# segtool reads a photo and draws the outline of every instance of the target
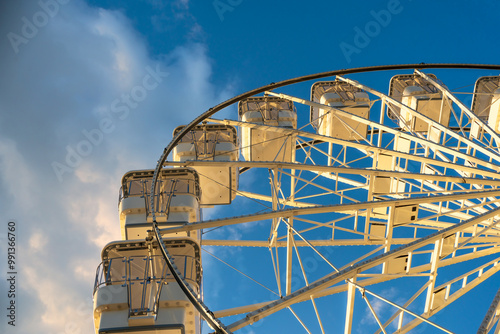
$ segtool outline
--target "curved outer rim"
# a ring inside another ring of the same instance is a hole
[[[193,120],[180,131],[165,148],[160,158],[157,163],[153,176],[150,193],[150,211],[152,216],[154,229],[157,240],[161,240],[160,232],[157,226],[154,208],[155,187],[159,172],[167,158],[182,137],[197,125],[219,111],[245,98],[270,90],[289,85],[311,80],[334,76],[358,73],[410,69],[430,69],[434,68],[445,69],[469,69],[492,70],[500,70],[500,65],[487,64],[443,63],[421,63],[419,64],[405,64],[373,66],[329,71],[284,80],[277,83],[273,83],[251,90],[229,99],[208,110]],[[189,288],[183,278],[179,276],[174,268],[167,250],[162,248],[162,252],[167,263],[174,277],[183,291],[206,321],[210,323],[218,333],[230,333],[227,328],[223,325],[203,303],[190,293]]]

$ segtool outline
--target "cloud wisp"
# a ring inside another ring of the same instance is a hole
[[[0,328],[1,333],[92,333],[93,329],[91,297],[95,270],[100,261],[100,250],[106,243],[120,238],[117,202],[121,176],[130,169],[154,168],[158,156],[171,139],[173,129],[178,125],[187,123],[203,111],[227,98],[229,90],[217,90],[211,82],[211,64],[205,45],[189,41],[175,47],[169,53],[151,55],[148,51],[147,40],[136,31],[123,12],[91,7],[79,0],[73,0],[59,6],[57,11],[28,43],[18,45],[19,52],[13,52],[9,39],[4,39],[0,56],[0,150],[0,218],[3,223],[15,219],[18,227],[19,267],[18,321],[14,332],[2,321]],[[20,19],[42,10],[36,2],[30,6],[25,4],[11,5],[12,18],[6,21],[2,31],[17,31]],[[5,257],[1,256],[0,267],[4,268]],[[5,282],[0,287],[4,291]]]

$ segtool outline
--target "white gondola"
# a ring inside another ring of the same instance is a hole
[[[194,127],[191,131],[184,136],[173,150],[174,161],[184,162],[185,161],[216,161],[220,162],[229,161],[237,161],[239,158],[239,150],[237,133],[235,127],[224,125],[206,124]],[[200,188],[203,189],[200,200],[200,204],[204,206],[228,204],[235,198],[238,187],[238,179],[239,173],[238,168],[221,166],[217,167],[199,166],[194,167],[199,176]],[[174,136],[184,127],[179,125],[174,131]]]
[[[369,118],[370,102],[368,94],[360,89],[351,85],[348,83],[336,80],[337,81],[326,81],[314,83],[311,88],[311,101],[330,106],[348,113],[367,119]],[[351,119],[347,116],[337,115],[335,111],[311,106],[310,117],[311,122],[316,129],[318,134],[345,140],[358,140],[367,136],[367,125],[356,120]]]
[[[154,242],[150,244],[145,241],[120,241],[107,244],[101,253],[102,261],[97,270],[94,292],[94,322],[96,334],[127,333],[147,333],[168,334],[187,333],[192,334],[200,332],[200,316],[172,276],[163,257],[158,249],[158,244]],[[173,258],[179,271],[183,275],[190,286],[196,293],[200,292],[202,273],[200,259],[200,248],[198,242],[189,238],[171,238],[165,240],[165,244]]]
[[[295,140],[296,136],[276,131],[271,128],[262,129],[258,127],[252,128],[250,124],[249,126],[242,126],[242,154],[246,161],[269,161],[292,162],[295,158]],[[297,125],[297,115],[293,102],[276,97],[263,96],[265,97],[252,97],[239,102],[238,106],[239,116],[240,120],[244,122],[273,127],[279,127],[291,129],[296,129]]]
[[[495,132],[500,132],[500,76],[487,76],[479,78],[476,82],[474,90],[474,95],[472,103],[472,112],[491,127]],[[481,125],[474,121],[471,127],[471,132],[474,137],[478,138]]]
[[[389,96],[432,120],[445,126],[449,125],[451,110],[451,103],[444,98],[441,92],[428,81],[416,74],[406,74],[402,75],[397,75],[391,78],[389,92]],[[388,114],[394,119],[398,119],[400,127],[404,129],[408,129],[415,132],[429,132],[430,123],[411,114],[411,112],[404,108],[400,109],[396,107],[392,107]],[[430,132],[430,138],[437,142],[441,133],[436,129],[431,127]],[[438,80],[434,74],[428,74],[434,80]]]
[[[198,175],[195,170],[187,168],[163,169],[157,183],[157,189],[155,197],[157,212],[155,212],[156,220],[161,226],[172,226],[180,223],[197,221],[200,215],[199,200],[201,194]],[[122,186],[119,204],[119,209],[122,238],[127,240],[142,239],[147,236],[147,230],[151,229],[150,200],[149,196],[154,170],[140,170],[126,173],[122,179]],[[197,238],[197,231],[192,231],[192,237]]]

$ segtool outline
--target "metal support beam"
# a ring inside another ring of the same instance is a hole
[[[486,334],[493,328],[496,323],[498,328],[499,325],[498,322],[500,318],[500,288],[496,294],[478,330],[477,334]]]
[[[471,121],[471,123],[475,122],[480,125],[482,129],[485,129],[488,134],[496,141],[497,145],[497,154],[498,152],[498,146],[500,143],[500,137],[497,132],[494,131],[488,124],[478,117],[468,108],[455,96],[444,86],[439,83],[420,70],[416,69],[415,72],[432,84],[446,96],[456,104],[458,105],[462,112],[468,116]]]
[[[214,167],[253,168],[273,168],[286,169],[305,170],[320,173],[333,173],[351,175],[364,175],[368,176],[372,175],[379,176],[414,179],[419,180],[447,182],[495,186],[500,186],[499,173],[485,171],[481,170],[481,177],[474,178],[468,177],[461,177],[445,175],[413,173],[398,171],[389,171],[370,169],[365,169],[350,167],[349,168],[320,165],[313,165],[278,162],[263,162],[231,161],[224,162],[216,161],[186,161],[184,162],[166,162],[164,166],[197,167],[205,167],[210,166]],[[477,175],[478,171],[476,168],[467,167]],[[456,167],[456,164],[448,163],[448,167]],[[493,179],[487,179],[482,177],[489,177]],[[242,194],[247,194],[243,190]],[[460,168],[464,168],[462,165]]]
[[[363,152],[377,153],[411,160],[415,159],[415,155],[398,151],[345,140],[335,138],[298,130],[285,128],[274,126],[263,125],[238,121],[210,119],[211,122],[255,129],[280,133],[284,135],[294,135],[330,143],[330,142],[338,145],[353,148]],[[423,163],[445,167],[453,169],[456,168],[456,164],[449,162],[445,162],[426,157],[419,157],[418,160]],[[500,165],[471,156],[467,156],[467,159],[487,168],[500,172]],[[461,170],[474,174],[478,173],[477,168],[464,165],[461,165]],[[484,152],[486,156],[490,156],[492,152]],[[460,136],[460,140],[464,139]],[[486,175],[481,171],[482,175]],[[459,153],[456,151],[455,155]]]
[[[347,289],[347,298],[346,315],[344,331],[344,334],[351,334],[354,311],[354,306],[356,287],[354,283],[355,283],[356,279],[354,276],[352,279],[347,281],[348,284]]]
[[[419,240],[402,247],[395,249],[390,252],[383,254],[339,272],[328,275],[312,283],[308,286],[300,289],[291,294],[273,302],[258,310],[250,313],[244,318],[235,322],[228,326],[231,330],[236,330],[261,319],[286,307],[295,303],[306,295],[313,295],[318,292],[343,280],[350,279],[360,272],[376,266],[396,257],[420,248],[446,236],[457,232],[466,227],[475,225],[500,214],[500,208],[478,216],[474,218],[454,225],[446,229],[434,233]]]
[[[203,221],[204,222],[185,223],[177,227],[165,228],[160,231],[163,233],[174,233],[186,231],[232,225],[251,222],[255,222],[280,217],[287,218],[301,215],[325,213],[331,212],[346,213],[353,213],[359,210],[366,210],[379,207],[386,207],[393,204],[398,205],[427,203],[429,201],[426,196],[421,198],[415,198],[391,200],[385,200],[360,203],[353,203],[338,205],[327,205],[310,208],[295,208],[282,210],[266,213],[248,215],[230,218],[219,219]],[[433,201],[438,202],[442,201],[459,200],[474,198],[478,198],[478,194],[482,197],[493,197],[500,196],[500,190],[491,190],[489,191],[475,191],[464,193],[459,193],[450,195],[434,196]]]
[[[482,153],[491,158],[493,158],[497,161],[500,161],[500,156],[497,152],[493,152],[488,150],[474,142],[468,138],[461,136],[439,123],[434,121],[430,118],[405,105],[389,96],[385,94],[375,90],[365,85],[363,85],[353,80],[342,77],[337,77],[338,79],[371,93],[381,98],[386,102],[405,110],[411,115],[425,121],[428,124],[430,124],[440,131],[444,132],[447,135],[463,143],[465,143],[470,147]]]

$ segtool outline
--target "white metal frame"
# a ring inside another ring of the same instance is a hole
[[[160,160],[159,166],[212,166],[237,167],[243,170],[268,170],[268,190],[238,189],[237,196],[243,200],[256,201],[268,208],[267,212],[201,221],[157,231],[158,237],[162,234],[224,227],[270,220],[268,240],[234,240],[204,239],[203,245],[218,247],[265,247],[270,249],[278,293],[278,299],[213,312],[216,318],[241,316],[226,327],[228,332],[240,329],[286,308],[308,333],[313,327],[323,333],[328,331],[316,300],[341,293],[346,293],[347,305],[345,312],[344,333],[351,333],[355,314],[356,291],[360,292],[378,327],[378,332],[388,333],[391,322],[399,332],[406,332],[424,322],[445,332],[452,332],[431,320],[432,316],[499,271],[500,254],[500,177],[500,136],[470,110],[449,89],[419,69],[414,72],[432,84],[453,108],[453,116],[459,125],[458,130],[443,125],[377,90],[343,76],[336,78],[366,92],[381,105],[380,120],[365,119],[342,110],[288,94],[264,89],[268,95],[276,96],[304,106],[321,108],[333,114],[335,119],[363,139],[348,141],[316,134],[307,123],[296,129],[242,122],[235,119],[220,120],[211,117],[215,111],[204,114],[205,120],[209,122],[276,132],[285,137],[297,137],[295,163],[238,161],[228,162],[209,161],[167,162],[168,147]],[[378,285],[408,278],[421,278],[423,283],[415,288],[415,292],[402,306],[373,291]],[[428,132],[414,133],[407,124],[399,128],[383,118],[387,111],[402,110],[428,124]],[[314,281],[310,278],[301,258],[302,248],[317,253],[330,273]],[[342,263],[321,251],[327,246],[346,247],[371,247],[369,251],[348,263]],[[439,280],[438,273],[471,259],[484,260],[481,264],[445,282]],[[387,320],[378,315],[367,295],[393,306],[396,310]],[[315,326],[292,307],[309,299],[317,319]],[[496,297],[481,328],[492,329],[499,319],[498,302]],[[411,221],[402,220],[400,207],[416,205],[423,213]],[[350,119],[368,126],[368,134],[364,137],[342,119]],[[298,271],[305,283],[301,288],[293,290],[294,271]],[[309,240],[312,232],[329,230],[329,238]],[[378,185],[381,180],[390,182],[389,191],[380,192]],[[420,313],[413,312],[408,308],[418,306],[419,299],[426,301]],[[472,124],[480,127],[480,133],[471,134]],[[325,221],[324,214],[331,215],[331,219]],[[396,146],[402,140],[406,146]],[[325,204],[328,198],[335,204]]]

